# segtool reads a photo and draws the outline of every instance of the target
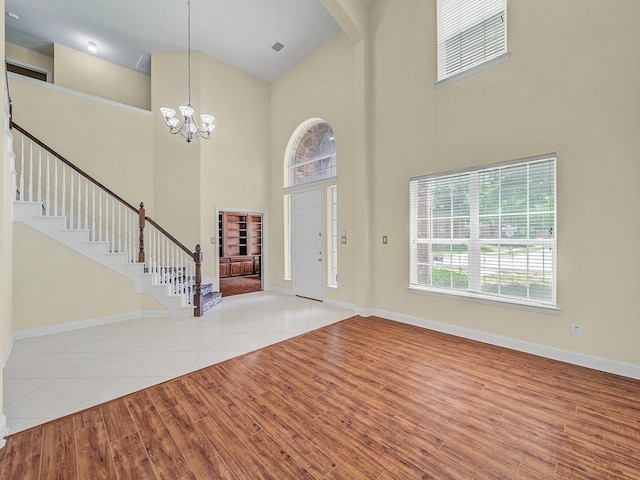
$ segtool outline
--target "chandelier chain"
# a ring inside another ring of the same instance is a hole
[[[188,104],[191,105],[191,15],[190,0],[188,0]]]
[[[187,28],[188,44],[188,51],[187,55],[188,65],[188,103],[179,107],[183,120],[176,118],[176,112],[173,108],[163,107],[160,109],[170,133],[181,135],[188,143],[197,138],[210,139],[212,133],[215,128],[213,115],[205,114],[200,115],[201,121],[201,127],[196,124],[194,118],[195,110],[191,104],[191,1],[187,0],[187,14],[188,24]]]

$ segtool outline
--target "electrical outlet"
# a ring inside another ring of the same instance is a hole
[[[581,326],[579,325],[572,325],[572,328],[571,333],[573,337],[582,337],[582,333]]]
[[[79,311],[82,310],[82,302],[80,301],[75,301],[73,304],[73,308],[75,311]]]
[[[397,303],[399,304],[403,304],[403,298],[400,294],[397,299]]]

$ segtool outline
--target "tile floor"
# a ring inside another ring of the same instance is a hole
[[[142,318],[16,341],[4,370],[4,409],[10,434],[95,405],[204,367],[336,322],[354,315],[353,311],[306,299],[269,292],[258,292],[226,298],[200,318]]]

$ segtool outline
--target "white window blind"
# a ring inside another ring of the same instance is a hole
[[[438,0],[437,5],[438,75],[439,81],[501,55],[507,51],[507,36],[506,32],[507,12],[507,0]]]
[[[515,303],[556,305],[556,162],[554,154],[515,162],[459,172],[413,178],[410,181],[410,288],[451,293],[490,299],[503,298]]]

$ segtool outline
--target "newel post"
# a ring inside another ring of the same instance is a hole
[[[203,253],[200,244],[196,244],[195,251],[193,254],[193,259],[195,263],[195,279],[194,302],[194,316],[198,317],[202,316],[201,303],[201,265],[203,258]]]
[[[143,202],[140,203],[139,218],[139,247],[138,262],[143,263],[145,262],[144,239],[144,232],[146,215],[145,214],[145,210]]]

